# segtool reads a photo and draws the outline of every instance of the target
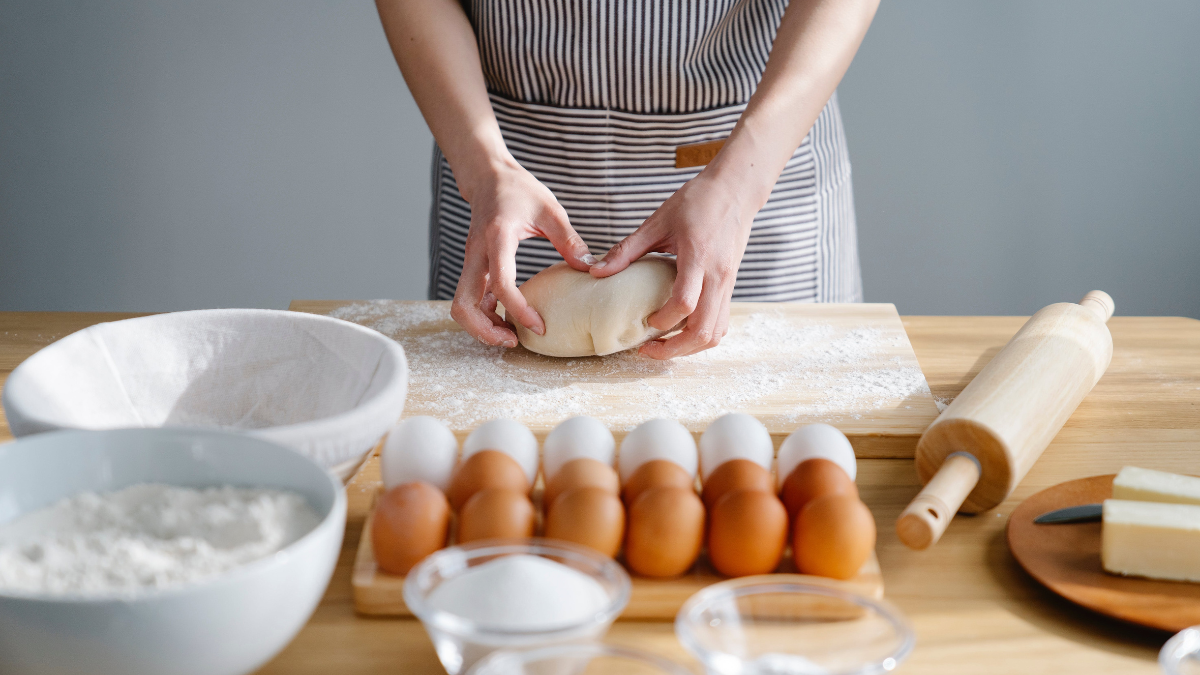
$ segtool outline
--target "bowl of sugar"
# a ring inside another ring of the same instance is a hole
[[[523,540],[484,540],[444,549],[426,558],[409,572],[404,583],[404,599],[411,612],[420,619],[430,637],[441,662],[449,675],[457,675],[498,649],[524,649],[594,641],[602,637],[630,600],[631,578],[617,562],[591,549],[561,541],[534,538]]]
[[[345,524],[346,498],[339,480],[311,460],[283,446],[246,435],[204,430],[131,429],[103,431],[62,431],[39,434],[0,445],[0,672],[15,675],[86,673],[93,675],[238,675],[255,670],[284,648],[304,625],[322,597],[338,558]]]
[[[211,309],[169,313],[98,324],[62,338],[22,362],[10,375],[3,390],[3,404],[11,431],[18,437],[55,430],[154,427],[234,430],[284,445],[304,454],[346,481],[402,413],[407,387],[407,365],[402,346],[377,331],[334,318],[297,312],[256,309]]]

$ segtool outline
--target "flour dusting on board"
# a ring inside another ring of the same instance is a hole
[[[522,420],[545,417],[559,420],[586,413],[616,427],[629,428],[651,417],[673,418],[692,428],[701,428],[720,415],[753,406],[786,423],[862,417],[874,410],[904,406],[912,396],[931,397],[920,367],[897,356],[879,359],[904,345],[904,338],[869,325],[846,328],[815,320],[800,320],[769,309],[732,322],[730,333],[717,348],[665,362],[641,358],[633,350],[603,357],[554,359],[556,368],[545,368],[546,358],[526,352],[482,345],[453,324],[446,306],[379,300],[357,303],[332,311],[331,316],[371,327],[398,341],[405,348],[410,370],[410,397],[406,412],[431,415],[465,428],[499,416]],[[626,401],[614,402],[611,382],[620,382]],[[789,394],[799,386],[808,393],[801,401]]]

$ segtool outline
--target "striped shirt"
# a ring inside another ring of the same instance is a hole
[[[702,167],[676,168],[676,147],[727,138],[760,79],[787,0],[468,0],[465,5],[474,28],[491,102],[507,147],[517,161],[552,191],[593,253],[599,255],[629,234]],[[734,300],[847,302],[862,301],[849,161],[835,94],[786,165],[767,202],[755,217],[733,294]],[[461,269],[471,209],[459,193],[448,163],[434,148],[430,298],[452,299]],[[561,258],[545,238],[522,241],[516,256],[518,283]]]

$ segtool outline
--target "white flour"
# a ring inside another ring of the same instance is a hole
[[[319,519],[301,495],[285,491],[223,487],[196,490],[156,484],[140,484],[110,494],[83,493],[0,525],[0,589],[56,595],[122,595],[189,584],[213,577],[282,549],[316,527]]]
[[[714,349],[664,362],[639,357],[633,350],[608,356],[557,360],[557,369],[538,367],[540,357],[483,345],[451,324],[448,308],[383,300],[356,303],[334,311],[329,315],[371,327],[400,342],[405,349],[410,370],[410,391],[409,406],[414,414],[427,414],[466,428],[499,416],[522,420],[543,416],[559,419],[586,413],[616,427],[630,428],[650,417],[666,417],[696,428],[725,413],[769,402],[778,421],[795,424],[839,417],[860,418],[876,410],[904,406],[911,395],[930,396],[926,381],[916,362],[904,363],[899,357],[885,358],[886,367],[862,367],[903,346],[903,338],[868,325],[847,330],[819,321],[801,322],[769,310],[749,315]],[[636,410],[620,409],[605,401],[604,388],[592,385],[600,376],[621,384],[637,400]],[[800,385],[808,396],[770,399],[794,391]]]

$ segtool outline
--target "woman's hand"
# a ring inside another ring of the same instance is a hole
[[[515,320],[540,336],[546,329],[541,317],[525,300],[516,285],[515,255],[520,240],[542,236],[550,241],[571,267],[586,272],[595,260],[583,241],[570,225],[565,211],[548,189],[514,160],[508,159],[481,173],[483,177],[469,180],[462,190],[464,198],[471,204],[471,222],[465,246],[464,264],[451,309],[451,315],[470,334],[486,344],[513,347],[517,345],[517,335],[496,312],[497,302],[502,303],[509,321]]]
[[[670,330],[686,319],[683,332],[664,341],[652,341],[642,346],[638,353],[656,359],[666,359],[691,354],[717,345],[728,331],[730,302],[738,268],[747,243],[754,215],[761,206],[757,199],[748,201],[740,196],[745,193],[725,179],[708,172],[703,172],[686,183],[659,207],[637,230],[613,247],[603,260],[591,268],[592,275],[601,278],[616,274],[648,252],[674,253],[677,258],[677,275],[670,300],[649,318],[649,325],[660,330]]]

